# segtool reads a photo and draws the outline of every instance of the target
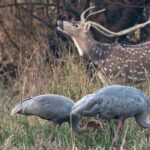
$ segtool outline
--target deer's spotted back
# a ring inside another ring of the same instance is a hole
[[[109,77],[117,79],[120,78],[125,78],[130,79],[136,81],[140,81],[145,80],[145,79],[150,77],[150,42],[146,42],[141,44],[132,46],[115,44],[109,45],[111,44],[106,44],[106,48],[104,49],[103,47],[103,51],[105,51],[106,55],[105,54],[104,58],[99,59],[99,64],[104,71],[106,75],[109,75]],[[102,52],[102,48],[99,52],[101,54]]]

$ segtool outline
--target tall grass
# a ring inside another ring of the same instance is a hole
[[[43,69],[35,69],[39,63],[35,64],[36,61],[30,62],[32,61],[27,61],[25,65],[20,64],[20,70],[18,78],[14,82],[15,87],[11,86],[12,90],[8,89],[0,89],[1,104],[0,117],[1,118],[0,125],[0,141],[1,149],[12,149],[27,150],[31,149],[48,150],[76,149],[83,150],[91,149],[93,150],[98,149],[103,150],[110,149],[111,141],[113,137],[113,133],[115,126],[115,122],[113,121],[109,122],[102,120],[103,127],[99,130],[89,129],[85,134],[81,135],[77,135],[72,132],[68,124],[64,124],[60,127],[54,127],[53,124],[43,120],[36,117],[27,117],[19,115],[14,117],[10,116],[11,110],[16,103],[22,98],[35,95],[47,93],[52,93],[65,95],[70,97],[76,101],[83,96],[92,92],[101,87],[101,83],[97,82],[92,82],[91,79],[86,76],[84,70],[85,64],[79,59],[72,55],[68,55],[58,60],[57,64],[51,64],[51,69],[48,64],[44,66]],[[130,149],[148,150],[150,145],[149,142],[150,135],[148,130],[141,130],[132,118],[125,122],[127,127],[128,125],[127,138],[126,138]],[[19,90],[19,94],[14,95],[15,90]],[[26,67],[29,65],[30,63],[30,67]],[[43,64],[40,64],[40,68]],[[87,120],[83,120],[83,123]]]

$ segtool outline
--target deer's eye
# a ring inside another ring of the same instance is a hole
[[[72,25],[75,27],[78,27],[78,24],[76,23],[74,21]]]
[[[78,27],[78,24],[73,25],[76,27]]]

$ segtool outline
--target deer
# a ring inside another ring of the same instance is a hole
[[[150,78],[150,41],[149,41],[134,45],[127,44],[111,43],[113,44],[107,43],[103,43],[99,41],[96,41],[92,35],[90,28],[92,27],[105,36],[110,37],[116,37],[125,35],[136,30],[144,27],[149,24],[150,24],[150,20],[149,20],[145,22],[123,30],[118,32],[115,32],[111,31],[103,26],[102,25],[88,19],[91,17],[91,16],[105,11],[105,9],[104,9],[90,13],[85,17],[86,13],[95,8],[95,6],[92,6],[87,9],[81,13],[80,20],[81,21],[68,21],[58,20],[57,23],[57,30],[66,34],[71,37],[75,45],[76,46],[80,56],[98,68],[99,77],[100,77],[103,83],[106,78],[111,82],[112,80],[120,83],[124,82],[123,83],[131,81],[138,82],[142,82]]]

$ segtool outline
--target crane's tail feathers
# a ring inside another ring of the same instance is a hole
[[[32,99],[32,97],[31,97],[29,98],[28,98],[24,100],[19,102],[12,110],[11,114],[12,116],[17,113],[19,113],[23,114],[27,113],[26,110],[26,109],[28,106],[28,105],[32,104],[32,101],[27,101]]]
[[[144,128],[150,128],[150,120],[146,120],[147,114],[147,112],[145,112],[135,117],[136,120],[139,125]]]
[[[11,112],[11,116],[13,116],[17,113],[21,112],[22,110],[22,105],[17,104],[12,110]]]

